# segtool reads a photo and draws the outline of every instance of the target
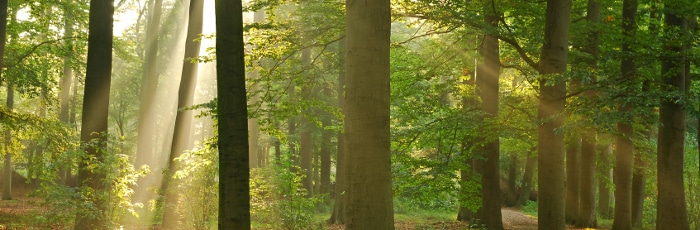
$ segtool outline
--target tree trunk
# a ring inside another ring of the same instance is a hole
[[[686,126],[685,121],[686,115],[683,109],[683,102],[679,102],[679,98],[662,98],[660,105],[657,153],[657,187],[658,191],[656,225],[658,229],[689,229],[688,215],[686,207],[683,171],[685,131]],[[661,58],[662,66],[661,70],[663,79],[662,88],[681,93],[686,93],[685,64],[685,41],[671,40],[666,40]],[[664,21],[666,36],[676,38],[684,38],[687,25],[683,16],[674,14],[684,9],[683,1],[667,1],[664,5],[665,16]]]
[[[517,190],[516,185],[518,170],[518,161],[519,161],[517,153],[511,153],[511,155],[508,167],[508,182],[507,184],[508,188],[506,196],[505,205],[509,207],[515,206],[517,202]]]
[[[585,126],[582,135],[582,140],[580,160],[579,199],[579,207],[576,225],[577,227],[592,228],[597,228],[596,202],[595,198],[596,180],[596,157],[597,133],[589,126]],[[584,48],[585,52],[591,55],[592,58],[587,62],[589,69],[598,69],[597,63],[599,54],[599,31],[594,27],[588,34]],[[599,24],[600,20],[600,12],[601,4],[596,0],[588,0],[586,20],[593,25]],[[592,75],[586,83],[582,82],[580,83],[590,87],[596,86],[597,76]],[[582,96],[589,99],[594,99],[596,96],[596,91],[592,90],[586,90]]]
[[[85,149],[85,154],[99,162],[103,160],[107,143],[106,134],[108,127],[108,113],[111,77],[112,57],[113,21],[114,7],[113,0],[90,0],[87,64],[82,114],[81,137],[81,142],[85,144],[95,139],[99,141],[95,144],[88,145]],[[107,201],[97,197],[91,198],[97,210],[89,210],[93,215],[77,215],[75,229],[105,229],[107,222]],[[102,170],[91,170],[88,166],[88,162],[82,161],[80,164],[78,178],[81,185],[88,187],[98,194],[102,194],[109,191],[109,181],[104,181],[106,176]]]
[[[249,140],[249,163],[251,168],[261,167],[260,160],[262,160],[259,156],[259,145],[258,145],[260,133],[259,126],[257,118],[250,118],[248,121],[249,133],[250,131],[248,142]],[[258,84],[253,84],[251,88],[247,90],[252,93],[251,98],[249,102],[252,106],[258,105],[260,98],[258,92],[259,88]],[[254,12],[253,23],[262,23],[265,19],[264,8]],[[249,80],[255,82],[259,78],[259,74],[256,70],[250,73]]]
[[[500,189],[499,152],[499,138],[488,139],[482,149],[484,156],[486,159],[482,164],[481,176],[482,182],[482,196],[481,219],[488,229],[495,230],[503,229],[501,210],[502,198]],[[481,49],[484,62],[477,70],[479,72],[476,79],[478,92],[482,102],[481,109],[489,119],[494,119],[498,116],[500,63],[499,54],[499,39],[489,34],[485,34]],[[484,4],[484,21],[494,28],[498,27],[499,13],[492,10],[491,4]]]
[[[616,161],[614,169],[614,178],[615,188],[614,192],[615,198],[613,229],[632,229],[631,213],[632,201],[632,188],[633,156],[634,146],[632,140],[634,133],[632,123],[634,119],[628,119],[617,123],[617,129],[620,134],[617,138],[617,144]],[[635,20],[636,6],[632,7],[630,0],[623,1],[623,21],[622,26],[624,38],[622,45],[622,52],[627,53],[634,52],[630,47],[629,40],[634,38],[636,25]],[[621,66],[621,72],[623,79],[636,79],[636,68],[633,56],[622,57]],[[633,108],[630,102],[620,104],[619,112],[622,114],[628,114],[632,112]]]
[[[331,126],[330,114],[326,114],[321,120],[322,125],[321,136],[320,164],[320,193],[325,194],[330,191],[330,181],[331,159],[331,138],[332,132],[326,129]],[[326,98],[330,98],[330,89],[324,89]],[[330,201],[327,198],[326,201]]]
[[[610,158],[612,154],[612,144],[610,143],[600,152],[600,160],[597,166],[597,170],[599,174],[598,181],[598,212],[601,217],[607,219],[611,218],[611,201],[612,201],[610,181],[612,180],[611,165]]]
[[[518,201],[518,206],[523,206],[527,204],[527,202],[530,198],[530,194],[532,187],[532,179],[537,161],[536,157],[533,153],[533,151],[529,151],[527,156],[527,160],[525,168],[521,182],[521,187],[519,196]]]
[[[215,0],[216,22],[217,89],[219,123],[218,127],[219,167],[219,196],[218,229],[246,230],[250,229],[250,197],[249,180],[250,174],[248,153],[247,106],[245,75],[243,31],[242,3],[240,0]]]
[[[328,223],[345,224],[345,207],[346,195],[347,167],[346,169],[347,156],[345,153],[346,146],[345,145],[345,133],[340,130],[337,135],[336,178],[335,187],[333,192],[335,201],[333,211]],[[345,48],[346,39],[341,39],[339,42],[339,51],[338,53],[340,70],[339,70],[337,91],[338,97],[338,105],[342,114],[346,114],[345,107]],[[344,115],[342,120],[338,122],[344,125]]]
[[[59,95],[60,105],[59,120],[65,124],[70,126],[70,115],[71,87],[73,79],[72,63],[73,49],[73,44],[72,40],[73,32],[73,26],[74,22],[69,9],[65,9],[64,12],[66,15],[64,19],[64,28],[65,48],[66,54],[63,58],[63,75],[60,81],[60,90]],[[70,181],[72,177],[71,173],[72,169],[71,164],[67,163],[63,168],[65,172],[59,174],[62,184],[66,184]],[[69,0],[65,3],[69,5],[73,2]]]
[[[540,93],[538,109],[538,119],[543,122],[538,128],[538,193],[538,229],[548,230],[565,229],[565,179],[563,135],[554,132],[563,124],[560,114],[564,111],[565,106],[566,84],[563,80],[552,84],[547,84],[545,79],[540,79]],[[544,39],[538,70],[541,75],[557,75],[565,72],[566,68],[568,52],[568,32],[570,21],[571,0],[548,0],[546,9]]]
[[[4,151],[4,156],[3,179],[3,193],[2,200],[12,200],[12,171],[12,152],[11,148],[12,142],[12,134],[10,130],[6,127],[4,134],[4,142],[5,146]],[[6,107],[9,111],[13,111],[14,101],[14,90],[11,83],[7,82],[7,96]]]
[[[165,196],[163,219],[163,227],[170,229],[176,228],[180,219],[177,214],[179,183],[173,177],[176,172],[180,169],[180,163],[176,160],[188,147],[193,140],[190,137],[192,125],[194,117],[193,111],[185,108],[191,107],[194,102],[194,96],[197,80],[198,62],[193,62],[189,59],[196,59],[199,55],[201,43],[197,39],[202,32],[203,16],[203,10],[204,0],[190,0],[188,25],[184,57],[184,60],[178,94],[178,102],[174,128],[168,161],[168,169],[163,181],[163,188]]]
[[[566,213],[566,221],[570,224],[575,224],[578,217],[580,190],[580,163],[581,141],[579,134],[572,134],[566,146],[566,199],[565,203]]]
[[[6,44],[6,35],[8,12],[8,1],[0,1],[0,36],[3,38],[0,42],[0,68],[5,68],[4,63],[4,52]],[[3,173],[4,177],[3,182],[3,200],[7,199],[11,199],[11,161],[11,155],[6,151],[5,156],[5,161]],[[11,88],[9,82],[5,82],[8,84],[8,99],[10,96],[10,92]],[[2,71],[0,71],[0,79],[4,79],[2,77]],[[8,132],[5,133],[9,136]],[[9,99],[8,102],[9,105]]]
[[[390,0],[349,0],[346,2],[347,22],[346,30],[347,48],[346,71],[347,75],[345,128],[347,145],[348,188],[349,190],[346,217],[346,229],[394,229],[392,192],[390,134],[390,62],[389,57],[391,17]]]
[[[308,118],[302,116],[299,121],[299,128],[301,129],[300,146],[300,157],[302,174],[302,185],[307,191],[307,197],[313,197],[313,166],[312,162],[313,154],[313,148],[312,133],[313,125],[306,119]],[[301,51],[301,61],[304,69],[308,69],[310,64],[311,51],[310,48],[306,48]],[[309,99],[311,81],[306,81],[302,87],[302,92],[306,93],[302,95],[302,99]],[[308,109],[303,112],[310,116],[312,110]]]
[[[642,229],[643,225],[643,210],[645,195],[644,197],[645,185],[645,178],[644,174],[643,169],[646,165],[643,161],[639,153],[636,153],[634,161],[635,169],[633,174],[632,189],[632,210],[631,217],[632,227],[636,229]]]
[[[162,0],[154,0],[151,11],[152,15],[148,21],[145,42],[145,55],[143,67],[143,74],[141,82],[139,111],[137,131],[138,132],[137,147],[137,151],[135,159],[135,167],[140,167],[143,165],[148,165],[153,157],[154,152],[155,132],[153,125],[155,122],[155,113],[154,109],[156,105],[154,103],[156,91],[158,83],[158,54],[159,40],[158,36],[162,11]],[[143,184],[142,186],[148,187],[150,185]]]

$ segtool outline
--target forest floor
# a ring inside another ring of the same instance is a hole
[[[431,221],[428,217],[428,219],[418,219],[414,220],[402,219],[397,219],[395,223],[395,230],[439,230],[462,230],[471,229],[469,223],[456,221],[448,221],[435,219]],[[537,218],[523,213],[519,210],[514,208],[502,208],[503,226],[505,230],[538,230],[538,222]],[[328,230],[342,230],[345,228],[341,225],[328,225]],[[572,226],[567,226],[567,229],[584,229],[582,228],[576,228]]]

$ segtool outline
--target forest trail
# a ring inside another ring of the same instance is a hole
[[[538,222],[537,218],[523,213],[519,209],[508,207],[501,208],[503,225],[505,230],[538,230]],[[436,229],[453,230],[466,230],[470,229],[468,223],[455,221],[438,221],[431,223],[419,223],[408,221],[395,221],[395,229],[398,230]],[[327,225],[327,229],[334,230],[342,230],[344,229],[342,225]],[[568,224],[567,229],[571,230],[576,229],[593,229],[589,228],[577,228]]]

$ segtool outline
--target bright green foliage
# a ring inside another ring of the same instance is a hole
[[[315,207],[322,202],[322,197],[318,196],[310,198],[305,197],[307,193],[301,184],[302,176],[288,170],[293,167],[298,168],[289,158],[289,154],[284,154],[284,157],[278,162],[270,167],[254,169],[251,173],[251,218],[253,222],[253,226],[266,229],[308,229],[315,225],[314,220]]]
[[[174,174],[174,178],[180,181],[178,191],[183,191],[179,194],[181,202],[177,202],[179,211],[185,217],[184,222],[188,229],[210,229],[215,228],[217,220],[218,198],[218,185],[216,176],[218,172],[218,155],[215,147],[216,139],[214,138],[203,143],[203,147],[185,152],[176,160],[181,161],[182,169]]]

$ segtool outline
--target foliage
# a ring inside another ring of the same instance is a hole
[[[178,191],[183,191],[179,193],[181,202],[178,202],[178,208],[185,218],[184,223],[188,229],[213,229],[217,222],[218,206],[218,183],[217,179],[218,171],[218,155],[215,147],[216,139],[213,138],[204,143],[202,147],[184,153],[176,160],[182,162],[182,169],[175,173],[174,178],[180,180]]]
[[[322,196],[306,197],[306,192],[301,184],[302,176],[294,172],[294,170],[301,170],[292,161],[289,154],[284,154],[281,160],[269,167],[254,169],[251,173],[251,216],[253,223],[261,228],[272,229],[308,229],[316,225],[313,221],[316,206],[322,203]]]

